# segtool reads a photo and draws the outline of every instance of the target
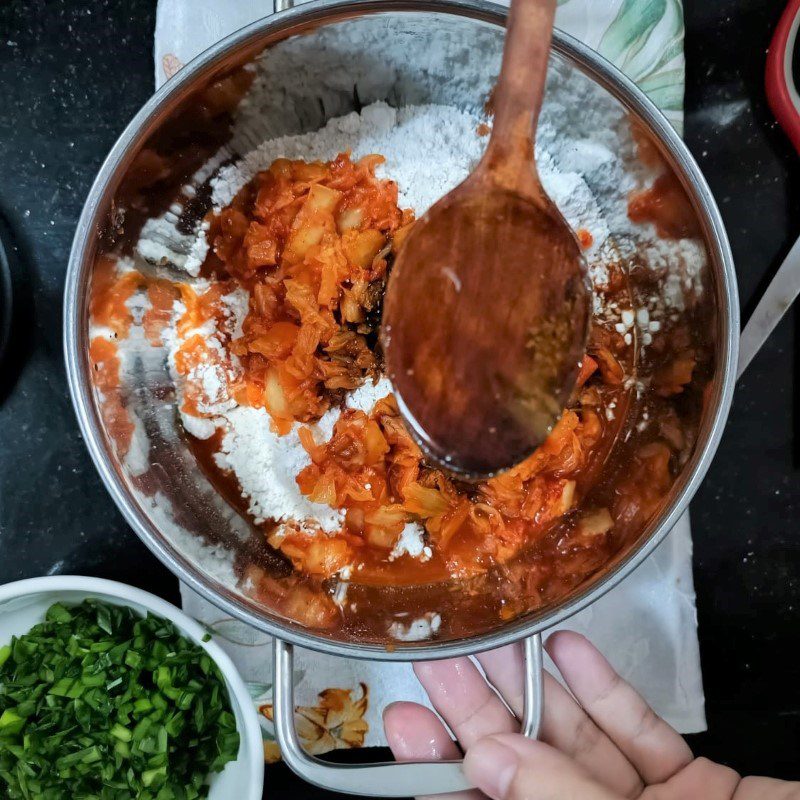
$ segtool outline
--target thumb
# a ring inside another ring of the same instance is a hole
[[[493,800],[570,800],[574,798],[582,800],[622,800],[619,796],[594,781],[580,766],[558,751],[543,743],[529,739],[519,734],[498,734],[481,739],[468,749],[464,762],[464,772],[473,783]]]

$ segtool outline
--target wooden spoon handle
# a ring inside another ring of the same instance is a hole
[[[484,166],[490,169],[496,182],[510,189],[531,190],[530,177],[534,177],[534,185],[538,185],[533,158],[533,139],[543,99],[556,5],[556,0],[512,0],[508,22],[501,71],[494,93],[494,119],[492,135],[486,153]]]

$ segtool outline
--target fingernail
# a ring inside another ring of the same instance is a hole
[[[469,780],[487,795],[495,800],[503,800],[507,794],[518,767],[518,757],[515,751],[501,743],[496,739],[490,737],[477,741],[467,752],[464,763],[464,771]]]

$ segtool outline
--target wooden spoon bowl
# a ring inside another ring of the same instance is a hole
[[[497,86],[495,123],[486,153],[472,175],[418,219],[399,252],[385,295],[382,335],[387,367],[404,420],[429,457],[453,471],[472,477],[485,477],[520,462],[543,442],[572,394],[588,336],[591,294],[585,262],[572,230],[544,191],[536,171],[532,136],[543,95],[555,0],[513,0],[501,76]]]

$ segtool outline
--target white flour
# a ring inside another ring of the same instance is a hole
[[[249,502],[249,510],[258,524],[270,518],[280,522],[299,522],[313,521],[324,530],[334,532],[342,529],[343,513],[324,505],[313,503],[301,493],[295,478],[310,461],[297,434],[297,424],[289,434],[280,437],[271,431],[269,414],[264,409],[237,407],[225,415],[227,430],[223,438],[222,448],[216,459],[219,468],[232,470],[236,475]]]
[[[627,214],[628,192],[649,184],[653,177],[642,167],[631,168],[623,159],[636,161],[629,130],[594,117],[599,133],[591,139],[577,119],[574,138],[564,138],[564,120],[557,117],[567,109],[551,100],[541,121],[537,141],[537,162],[545,188],[574,230],[584,229],[592,235],[592,245],[585,250],[595,294],[595,311],[615,326],[629,343],[637,327],[640,346],[649,344],[667,312],[682,309],[684,293],[701,291],[700,274],[705,257],[701,247],[692,241],[668,242],[659,239],[652,226],[632,225]],[[377,101],[360,112],[332,119],[317,132],[277,138],[261,143],[237,162],[221,168],[211,181],[212,203],[221,210],[254,175],[280,157],[309,160],[329,160],[348,150],[354,158],[377,152],[387,159],[377,172],[397,182],[400,207],[411,207],[418,216],[469,174],[483,152],[487,140],[476,133],[482,119],[451,106],[422,105],[396,109]],[[236,363],[219,365],[212,353],[212,363],[205,364],[188,378],[201,387],[209,402],[200,409],[214,419],[182,417],[188,432],[205,439],[220,425],[224,430],[221,450],[216,457],[219,467],[234,471],[255,521],[270,519],[297,524],[308,532],[340,530],[343,512],[312,502],[301,493],[294,478],[311,461],[300,443],[297,424],[285,437],[272,432],[266,410],[235,406],[228,393],[225,378],[235,373]],[[609,277],[605,264],[612,240],[617,251],[643,250],[648,267],[664,274],[665,297],[652,298],[641,309],[620,309],[604,300],[603,289]],[[173,264],[196,276],[208,248],[203,225],[193,238],[169,239],[163,219],[154,222],[148,234],[153,240],[138,252],[180,254]],[[384,378],[376,385],[366,384],[349,395],[346,406],[367,412],[392,389]],[[407,526],[391,557],[406,555],[426,560],[431,554],[418,526]],[[226,298],[230,329],[238,336],[247,308],[247,292],[241,291]],[[335,408],[311,427],[319,443],[328,441],[340,412]],[[201,331],[212,345],[216,341],[214,331]]]
[[[487,139],[476,132],[483,119],[450,106],[422,105],[395,109],[382,102],[377,102],[356,113],[332,119],[320,130],[305,134],[281,137],[264,142],[236,163],[222,168],[212,182],[212,201],[217,210],[227,206],[239,191],[259,172],[281,157],[310,160],[329,160],[348,150],[355,159],[376,152],[387,159],[376,174],[393,179],[398,185],[400,207],[411,207],[418,216],[467,177],[482,155]],[[539,167],[544,186],[574,229],[584,228],[591,231],[595,243],[586,254],[592,264],[594,282],[599,284],[608,278],[605,269],[595,258],[610,234],[591,191],[579,173],[560,171],[551,155],[539,148]],[[191,271],[200,268],[190,257],[184,268]],[[613,160],[612,154],[605,149],[605,160]],[[205,239],[202,230],[198,239]]]
[[[425,531],[423,527],[417,523],[411,523],[406,524],[401,534],[389,556],[390,562],[403,555],[407,555],[424,561],[429,559],[432,555],[432,551],[431,547],[425,544]]]
[[[482,152],[484,143],[475,131],[481,120],[454,107],[427,105],[395,109],[384,103],[375,103],[358,112],[332,119],[320,131],[266,141],[236,164],[224,167],[212,182],[212,200],[217,208],[227,206],[236,194],[257,172],[266,169],[278,157],[327,161],[346,151],[350,151],[354,159],[375,153],[385,156],[387,162],[377,171],[397,182],[399,190],[399,205],[422,213],[451,188],[466,177]]]
[[[391,623],[389,630],[390,635],[397,641],[408,642],[424,641],[429,639],[437,633],[441,625],[441,617],[439,613],[435,612],[428,612],[422,616],[408,622],[400,621],[395,621]]]
[[[370,380],[349,394],[346,401],[346,406],[349,408],[362,411],[366,413],[370,412],[377,401],[382,399],[392,392],[391,382],[384,377],[374,384]]]
[[[217,466],[235,473],[245,495],[249,500],[249,511],[258,523],[271,518],[279,522],[296,522],[311,530],[319,528],[334,533],[342,528],[344,514],[340,511],[311,501],[301,493],[295,479],[299,472],[311,463],[298,435],[300,424],[295,424],[289,433],[280,437],[271,430],[269,413],[263,409],[238,407],[222,414],[216,422],[225,426],[221,450],[216,457]],[[350,394],[346,401],[346,407],[369,412],[376,402],[391,393],[391,383],[383,378],[376,385],[368,382]],[[321,444],[329,439],[340,413],[339,409],[332,409],[315,424],[310,426],[316,441]]]
[[[247,290],[243,288],[238,288],[221,298],[230,323],[231,333],[231,338],[234,340],[242,336],[242,327],[249,310],[249,294]]]

